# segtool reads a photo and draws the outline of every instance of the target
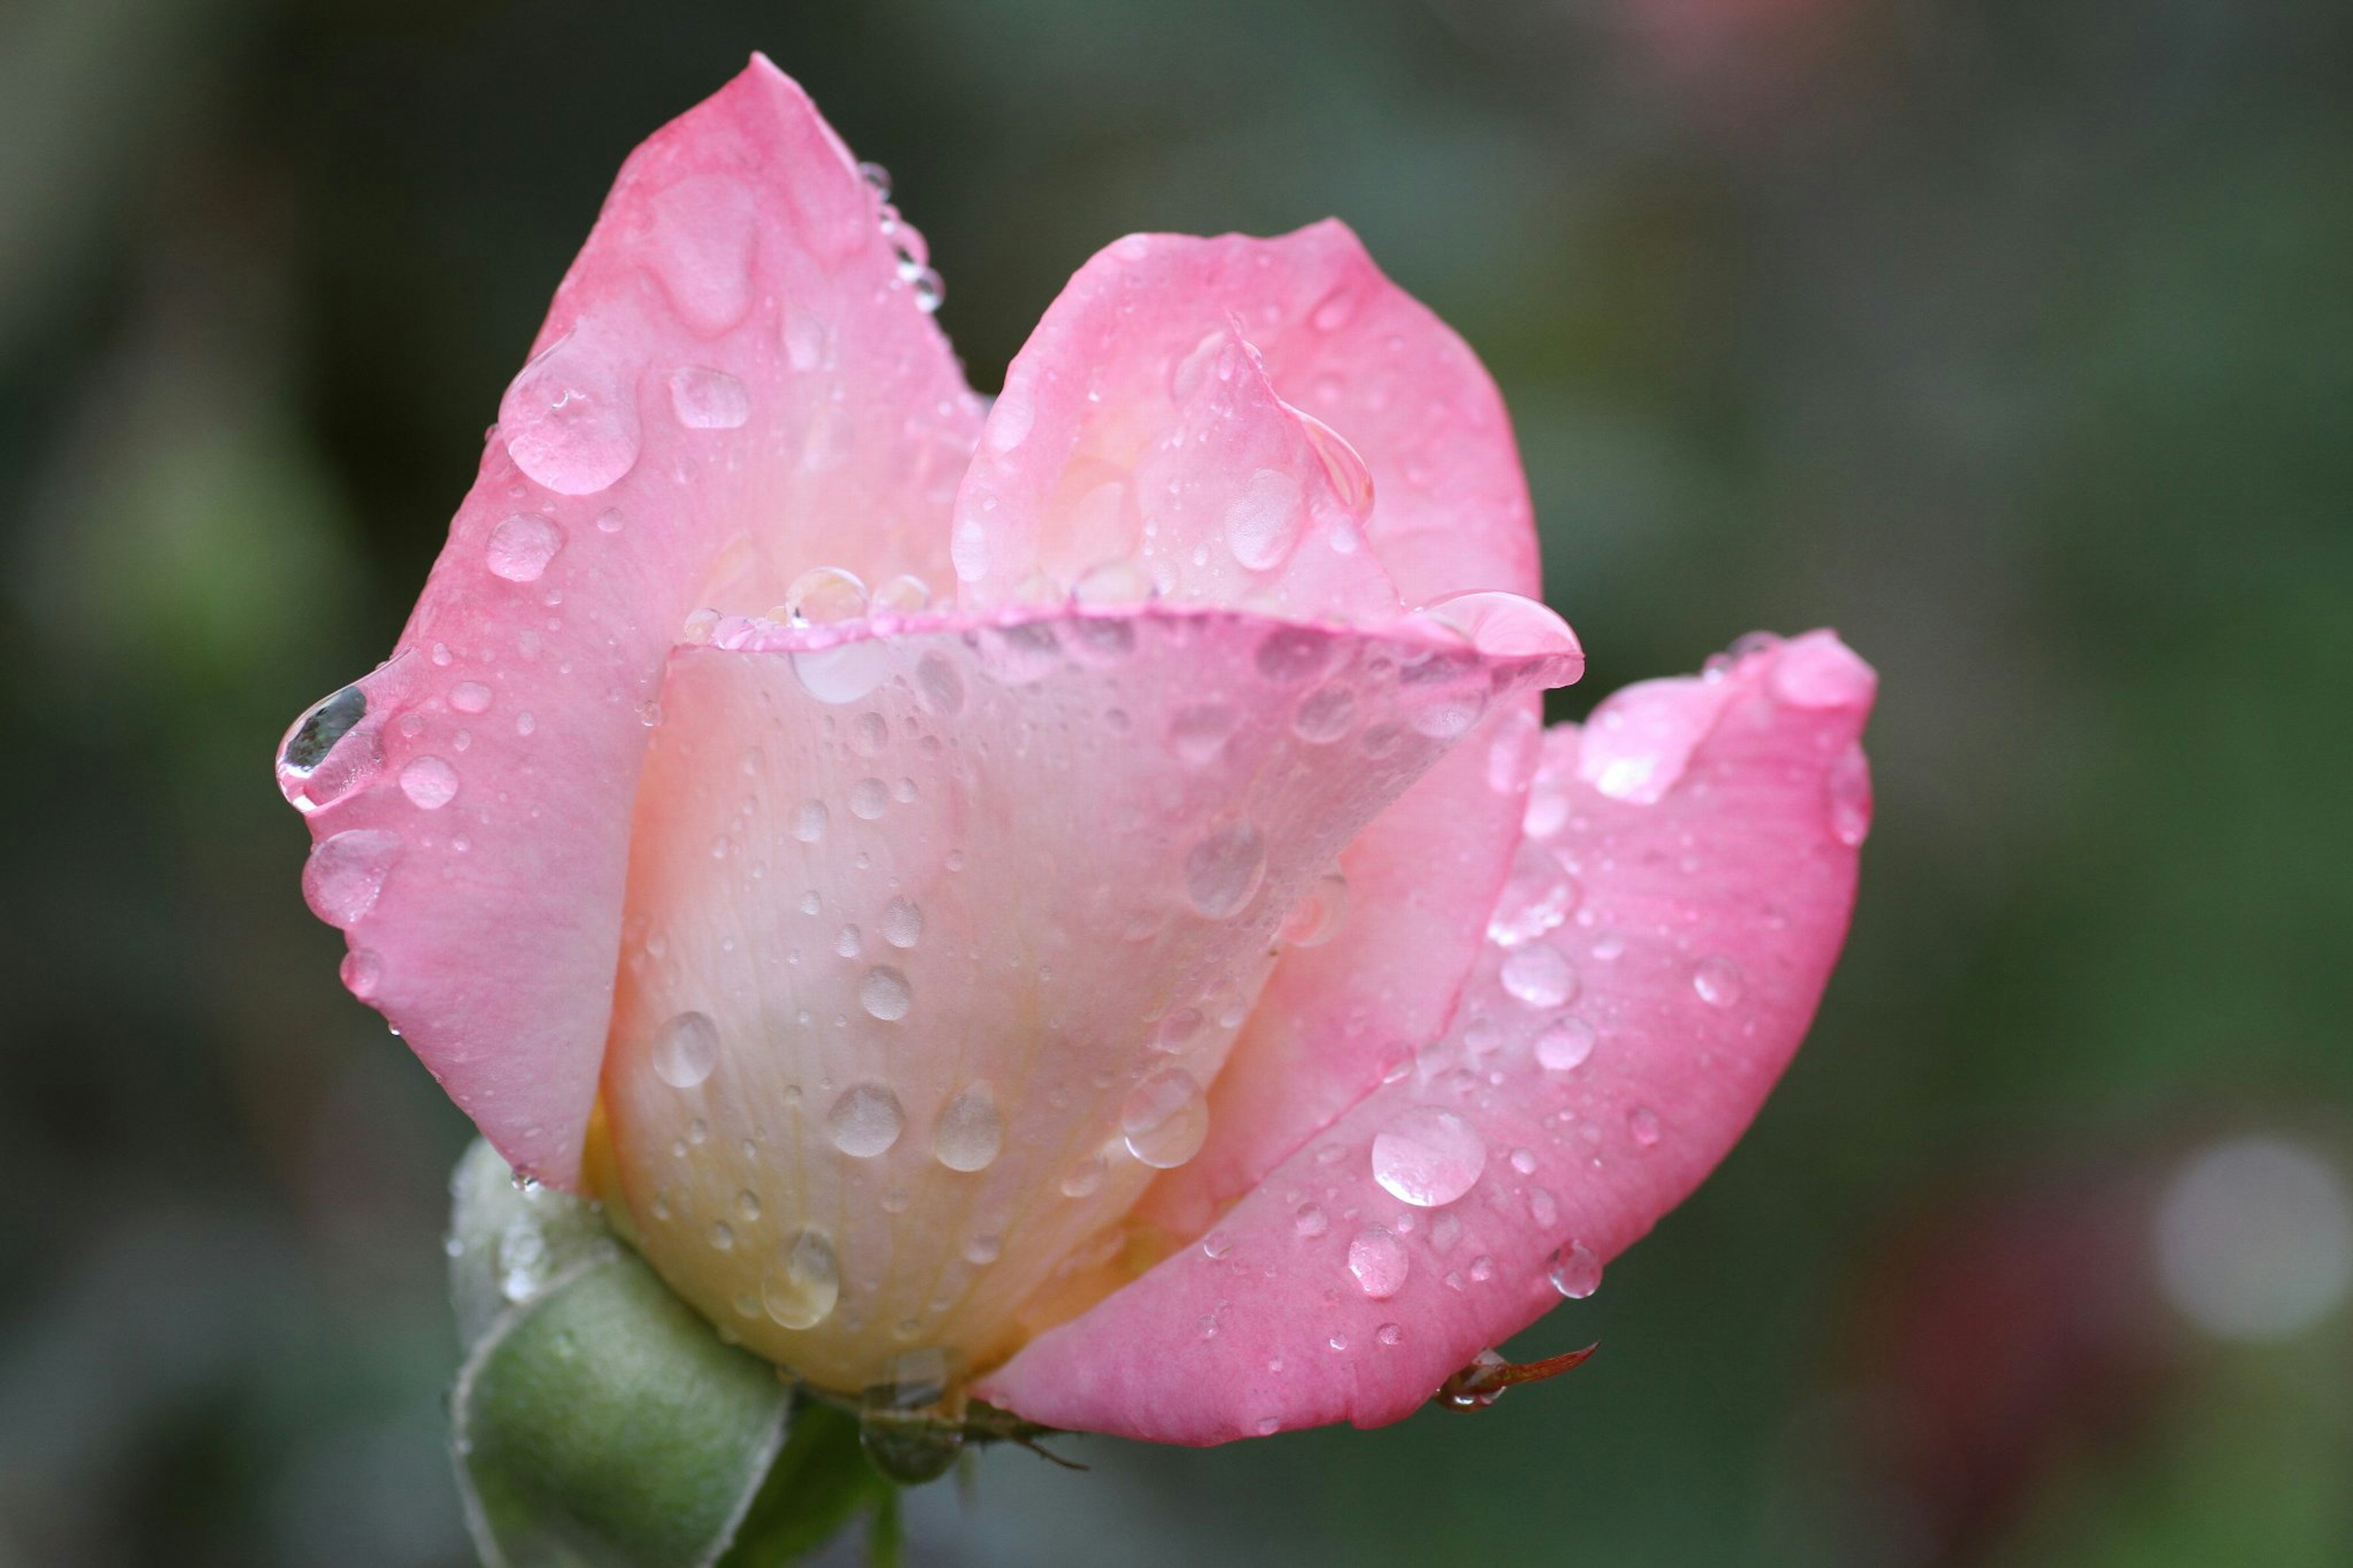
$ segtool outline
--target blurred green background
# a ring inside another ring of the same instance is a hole
[[[944,1563],[2343,1564],[2353,1562],[2353,12],[2337,0],[905,0],[858,5],[5,0],[0,29],[0,1565],[466,1563],[440,1403],[457,1358],[438,1238],[464,1124],[398,1043],[335,983],[341,943],[298,896],[306,835],[269,777],[277,736],[300,708],[388,651],[551,291],[627,150],[764,49],[805,83],[860,155],[883,162],[948,280],[944,320],[985,391],[1071,268],[1131,228],[1277,231],[1335,212],[1485,356],[1515,414],[1544,530],[1548,590],[1593,657],[1565,717],[1625,680],[1689,668],[1746,629],[1834,625],[1882,670],[1878,813],[1852,942],[1810,1044],[1753,1132],[1696,1199],[1514,1350],[1602,1343],[1588,1367],[1472,1417],[1431,1411],[1380,1434],[1321,1431],[1199,1454],[1077,1440],[1083,1476],[1009,1451],[913,1498],[914,1560]]]

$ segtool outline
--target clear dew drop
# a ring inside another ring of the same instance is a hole
[[[1539,1033],[1534,1044],[1534,1054],[1539,1066],[1549,1071],[1567,1072],[1581,1066],[1590,1056],[1597,1042],[1597,1030],[1582,1017],[1569,1016],[1557,1019]]]
[[[881,910],[878,924],[884,941],[892,947],[902,950],[913,949],[918,944],[923,930],[923,916],[920,907],[912,900],[901,895],[891,900]]]
[[[867,616],[870,600],[862,580],[845,569],[823,566],[804,573],[788,587],[782,607],[788,624],[800,626],[839,624]]]
[[[1318,878],[1296,905],[1282,929],[1281,939],[1287,946],[1307,948],[1318,947],[1331,941],[1345,925],[1348,910],[1348,885],[1343,874],[1334,870]]]
[[[1602,1280],[1602,1263],[1593,1250],[1581,1241],[1572,1241],[1550,1255],[1547,1260],[1547,1278],[1562,1297],[1571,1300],[1583,1300],[1594,1294]]]
[[[851,1086],[838,1098],[826,1115],[828,1134],[835,1148],[854,1158],[873,1158],[889,1150],[898,1141],[904,1125],[904,1113],[897,1096],[886,1086],[867,1081]]]
[[[433,811],[447,805],[459,793],[459,780],[455,767],[438,756],[421,755],[413,759],[404,766],[398,777],[401,792],[419,810]]]
[[[714,1021],[701,1011],[686,1011],[668,1019],[656,1032],[649,1054],[655,1075],[672,1088],[683,1089],[696,1088],[709,1077],[717,1061],[720,1040]]]
[[[508,516],[492,528],[486,545],[485,559],[489,570],[499,578],[516,583],[533,583],[540,578],[565,542],[559,526],[545,517],[532,512]]]
[[[364,1001],[373,998],[381,984],[383,973],[383,960],[373,949],[358,948],[348,952],[339,967],[339,977],[353,995]]]
[[[1328,744],[1345,737],[1356,725],[1356,703],[1353,693],[1345,686],[1335,684],[1319,688],[1303,699],[1293,715],[1292,729],[1299,739],[1312,744]]]
[[[902,573],[884,582],[874,590],[870,606],[874,613],[904,616],[920,614],[929,608],[932,596],[929,585],[922,577]]]
[[[1384,1346],[1394,1346],[1401,1344],[1404,1335],[1401,1326],[1393,1322],[1381,1324],[1376,1333],[1377,1342]]]
[[[1172,1010],[1161,1022],[1155,1034],[1153,1043],[1155,1048],[1170,1054],[1181,1053],[1199,1040],[1208,1026],[1207,1017],[1199,1008],[1188,1006]]]
[[[815,1229],[803,1229],[789,1241],[761,1280],[761,1300],[767,1315],[779,1325],[789,1330],[807,1330],[825,1321],[834,1311],[841,1289],[839,1262],[828,1237]]]
[[[1388,1300],[1401,1289],[1409,1275],[1411,1261],[1403,1243],[1385,1226],[1372,1226],[1363,1229],[1350,1241],[1345,1267],[1366,1296],[1373,1300]]]
[[[1555,948],[1539,942],[1513,949],[1501,965],[1500,979],[1505,992],[1530,1007],[1550,1007],[1563,1005],[1576,995],[1578,983],[1577,973],[1567,959]]]
[[[605,344],[575,331],[551,345],[524,367],[501,398],[498,430],[517,467],[530,479],[558,494],[580,496],[605,490],[629,471],[638,459],[641,437],[634,393],[634,368],[617,363]]]
[[[1296,1234],[1303,1237],[1313,1238],[1325,1234],[1329,1227],[1328,1215],[1321,1206],[1313,1203],[1306,1203],[1300,1205],[1293,1215],[1293,1228]]]
[[[796,810],[791,831],[795,839],[805,844],[813,844],[824,838],[829,824],[830,812],[823,801],[812,799],[802,803]]]
[[[397,835],[383,829],[358,828],[343,831],[317,843],[304,866],[303,889],[309,906],[322,920],[340,928],[348,928],[370,913],[405,846]]]
[[[746,424],[751,415],[751,399],[742,382],[728,373],[704,366],[690,365],[674,370],[668,379],[673,412],[681,425],[691,429],[735,429]]]
[[[1332,661],[1335,642],[1331,634],[1317,628],[1299,626],[1283,626],[1271,630],[1259,644],[1253,658],[1261,678],[1277,685],[1296,686],[1324,672]]]
[[[979,1172],[994,1163],[1002,1150],[1005,1123],[987,1083],[978,1083],[969,1087],[951,1100],[941,1112],[933,1133],[933,1152],[935,1159],[949,1169],[961,1172]]]
[[[1195,703],[1179,708],[1171,718],[1167,732],[1169,750],[1187,766],[1202,767],[1216,760],[1237,726],[1238,714],[1226,703]]]
[[[1295,546],[1304,521],[1303,492],[1298,478],[1278,469],[1261,468],[1253,473],[1241,492],[1229,506],[1224,520],[1226,542],[1236,561],[1250,571],[1268,571],[1282,564]]]
[[[1091,1196],[1102,1188],[1108,1172],[1108,1163],[1100,1154],[1089,1156],[1063,1174],[1059,1188],[1065,1196],[1075,1199]]]
[[[967,1239],[962,1250],[965,1261],[976,1267],[985,1267],[997,1261],[1002,1251],[1001,1238],[994,1234],[979,1233]]]
[[[470,715],[484,712],[491,705],[493,694],[490,687],[475,680],[457,683],[450,689],[447,698],[450,708],[458,712]]]
[[[1395,1198],[1419,1207],[1436,1207],[1459,1200],[1475,1185],[1486,1166],[1487,1150],[1478,1131],[1460,1113],[1437,1107],[1420,1106],[1407,1110],[1374,1138],[1371,1147],[1371,1169],[1376,1181]]]
[[[881,640],[868,637],[821,649],[796,651],[790,656],[794,672],[802,688],[821,702],[836,705],[852,704],[870,696],[890,673],[889,647]]]
[[[1183,1165],[1199,1151],[1208,1131],[1208,1109],[1203,1090],[1192,1075],[1181,1068],[1168,1068],[1146,1078],[1129,1095],[1122,1107],[1121,1126],[1127,1150],[1138,1161],[1155,1169],[1171,1169]]]
[[[1187,895],[1197,911],[1210,919],[1224,919],[1238,913],[1252,900],[1262,879],[1266,863],[1266,841],[1257,825],[1243,819],[1215,829],[1196,843],[1186,859],[1185,873]]]
[[[1559,927],[1577,904],[1577,889],[1550,853],[1534,845],[1523,846],[1489,921],[1488,939],[1504,947],[1518,947]]]
[[[712,1222],[708,1233],[708,1242],[713,1250],[723,1251],[732,1250],[735,1240],[733,1228],[725,1220]]]
[[[912,1006],[912,986],[904,973],[896,968],[885,965],[876,965],[869,970],[860,982],[858,992],[860,1006],[871,1016],[886,1023],[905,1017]]]
[[[748,1188],[738,1192],[735,1200],[735,1209],[740,1219],[746,1225],[754,1224],[760,1219],[763,1212],[763,1204],[757,1194]]]
[[[888,808],[891,795],[888,786],[881,778],[867,777],[855,784],[849,793],[848,803],[852,815],[862,820],[871,821],[879,819]]]
[[[1740,1001],[1745,990],[1744,977],[1737,964],[1727,956],[1715,955],[1704,959],[1694,966],[1692,977],[1693,989],[1704,1003],[1717,1008],[1731,1008]]]
[[[1645,1147],[1654,1146],[1659,1141],[1662,1132],[1660,1119],[1655,1111],[1647,1107],[1635,1107],[1628,1112],[1627,1122],[1629,1135],[1636,1144]]]

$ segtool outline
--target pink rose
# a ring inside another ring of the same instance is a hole
[[[1036,1422],[1187,1444],[1407,1414],[1482,1352],[1572,1295],[1705,1175],[1750,1119],[1805,1030],[1844,935],[1871,795],[1859,740],[1875,679],[1831,633],[1748,639],[1704,674],[1620,691],[1584,727],[1540,728],[1540,691],[1580,673],[1579,645],[1537,594],[1537,541],[1504,408],[1473,354],[1330,221],[1278,239],[1131,236],[1090,260],[1047,313],[992,406],[969,391],[940,331],[923,246],[791,81],[762,59],[632,155],[499,414],[476,481],[392,660],[297,723],[278,771],[315,836],[304,892],[351,942],[345,971],[518,1171],[603,1197],[617,1226],[702,1315],[816,1386],[851,1393],[925,1369]]]

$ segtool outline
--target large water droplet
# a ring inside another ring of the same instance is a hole
[[[1513,949],[1501,965],[1500,981],[1507,993],[1528,1006],[1549,1007],[1562,1005],[1575,996],[1578,983],[1577,973],[1567,959],[1555,948],[1539,942]]]
[[[1409,1257],[1402,1242],[1384,1226],[1371,1226],[1359,1232],[1349,1243],[1346,1267],[1366,1296],[1374,1300],[1388,1300],[1402,1289],[1410,1269]]]
[[[824,837],[829,823],[829,811],[823,801],[813,799],[804,802],[797,808],[791,831],[797,840],[806,844],[818,842]]]
[[[1482,1173],[1488,1154],[1482,1138],[1465,1116],[1439,1107],[1417,1106],[1403,1112],[1372,1140],[1371,1166],[1375,1179],[1390,1195],[1418,1207],[1435,1207],[1454,1202],[1471,1190]]]
[[[1132,1091],[1122,1107],[1121,1124],[1127,1150],[1140,1162],[1157,1170],[1181,1166],[1197,1153],[1208,1134],[1208,1110],[1206,1098],[1198,1081],[1183,1068],[1169,1068],[1147,1078]]]
[[[344,688],[318,701],[297,721],[281,749],[280,765],[299,774],[306,774],[317,767],[367,711],[365,693],[356,685]]]
[[[1739,1002],[1745,991],[1744,977],[1737,963],[1724,955],[1714,955],[1702,960],[1693,970],[1692,982],[1694,992],[1705,1003],[1717,1008],[1730,1008]]]
[[[1547,1275],[1553,1286],[1563,1297],[1572,1300],[1582,1300],[1593,1295],[1600,1284],[1603,1269],[1601,1261],[1592,1249],[1581,1241],[1572,1241],[1553,1253],[1547,1259]]]
[[[669,1019],[657,1030],[649,1054],[655,1074],[665,1083],[681,1089],[695,1088],[707,1079],[716,1064],[720,1042],[715,1022],[701,1011],[686,1011]]]
[[[869,604],[865,585],[856,574],[840,568],[823,566],[804,573],[788,587],[783,607],[786,621],[795,626],[829,625],[860,618],[868,614]]]
[[[1243,819],[1216,829],[1197,843],[1187,856],[1185,873],[1187,896],[1199,913],[1213,919],[1225,919],[1241,910],[1256,893],[1266,868],[1266,842],[1257,825]]]
[[[691,429],[733,429],[744,426],[750,417],[751,405],[748,392],[738,379],[724,372],[704,366],[690,365],[672,371],[669,382],[672,408],[681,425]]]
[[[452,686],[448,696],[449,706],[457,712],[471,715],[486,711],[492,703],[493,694],[490,686],[475,681],[464,681]]]
[[[869,777],[860,780],[850,788],[848,799],[852,815],[862,820],[871,821],[879,819],[887,810],[890,797],[888,785],[880,778]]]
[[[422,810],[437,810],[447,805],[459,792],[459,779],[455,767],[438,756],[421,755],[411,760],[400,772],[398,782],[403,794],[412,805]]]
[[[933,1152],[939,1163],[952,1170],[969,1173],[984,1169],[995,1162],[1002,1149],[1005,1123],[987,1083],[977,1083],[958,1093],[942,1110],[934,1131]]]
[[[860,1005],[872,1016],[881,1021],[894,1021],[904,1017],[912,1006],[912,986],[903,973],[893,967],[878,965],[870,969],[859,984]]]
[[[1303,524],[1303,492],[1296,477],[1278,469],[1261,468],[1254,472],[1240,496],[1229,504],[1225,518],[1226,542],[1239,563],[1251,571],[1267,571],[1282,564],[1294,547]]]
[[[753,293],[752,265],[758,221],[750,190],[731,176],[712,174],[691,176],[658,193],[651,199],[650,265],[681,317],[700,335],[709,339],[733,326],[748,311]]]
[[[913,900],[901,896],[891,900],[883,908],[878,924],[884,941],[893,947],[904,950],[916,947],[923,930],[923,916],[919,906]]]
[[[762,1279],[761,1299],[768,1316],[783,1328],[801,1331],[817,1326],[831,1315],[839,1300],[840,1280],[839,1263],[829,1240],[819,1231],[806,1228],[795,1236]]]
[[[640,430],[636,403],[634,367],[621,365],[597,342],[575,329],[528,363],[502,396],[498,429],[517,466],[533,481],[562,495],[589,495],[609,488],[633,467],[639,452]]]
[[[486,545],[485,561],[491,574],[513,583],[536,582],[564,543],[563,532],[554,521],[539,514],[523,513],[508,516],[492,528]]]
[[[1515,856],[1513,869],[1488,922],[1488,937],[1501,946],[1516,947],[1559,927],[1577,902],[1577,889],[1551,854],[1535,845],[1524,845]]]
[[[1534,1054],[1540,1067],[1551,1071],[1563,1072],[1574,1069],[1589,1058],[1597,1041],[1597,1033],[1591,1025],[1582,1018],[1571,1016],[1560,1018],[1546,1027],[1537,1037],[1534,1045]]]
[[[1298,685],[1320,674],[1330,665],[1335,642],[1331,634],[1312,626],[1286,626],[1272,630],[1261,641],[1255,654],[1255,665],[1261,678],[1280,685]]]
[[[827,1114],[828,1133],[836,1149],[855,1158],[872,1158],[884,1152],[897,1142],[904,1124],[904,1114],[898,1098],[888,1087],[867,1081],[851,1086],[838,1098]]]
[[[794,672],[803,688],[822,702],[838,705],[860,701],[879,686],[889,671],[889,651],[881,640],[870,637],[852,640],[825,649],[798,651],[791,655]]]
[[[307,902],[319,918],[340,928],[348,928],[365,917],[376,902],[389,872],[403,852],[403,843],[397,834],[384,829],[362,828],[343,831],[319,842],[311,850],[303,872],[303,889]]]

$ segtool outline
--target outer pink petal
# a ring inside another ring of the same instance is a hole
[[[1072,1321],[1041,1335],[977,1390],[985,1397],[1049,1424],[1195,1445],[1344,1419],[1366,1426],[1402,1418],[1474,1355],[1599,1280],[1599,1268],[1695,1186],[1744,1129],[1805,1031],[1845,933],[1870,790],[1858,737],[1873,697],[1873,674],[1827,632],[1751,649],[1702,678],[1648,688],[1642,701],[1675,700],[1708,716],[1695,746],[1650,804],[1601,795],[1579,775],[1577,731],[1552,733],[1531,805],[1532,837],[1583,889],[1576,917],[1545,933],[1482,953],[1461,1016],[1413,1065],[1268,1176],[1202,1241]],[[1397,1184],[1447,1201],[1418,1207],[1376,1180],[1377,1163]],[[1517,878],[1498,917],[1508,925],[1527,891]]]
[[[1278,238],[1131,236],[1103,250],[1075,275],[1012,365],[957,508],[956,563],[968,603],[1015,599],[1037,570],[1067,584],[1107,558],[1138,553],[1176,567],[1168,586],[1231,603],[1260,594],[1293,613],[1334,613],[1370,589],[1337,569],[1333,544],[1351,542],[1327,500],[1363,522],[1381,574],[1407,609],[1468,589],[1536,593],[1537,552],[1522,470],[1500,397],[1474,355],[1446,326],[1382,275],[1345,225],[1330,220]],[[1228,369],[1226,347],[1237,334],[1253,349],[1273,394],[1316,447],[1337,496],[1317,496],[1314,473],[1283,460],[1257,465],[1299,481],[1314,517],[1290,557],[1257,571],[1235,569],[1230,503],[1168,506],[1165,483],[1144,484],[1156,446]]]
[[[914,571],[944,584],[946,508],[978,426],[978,412],[942,338],[907,289],[875,195],[799,88],[757,57],[729,87],[654,135],[629,158],[583,252],[560,287],[531,361],[506,394],[476,482],[392,660],[358,684],[366,713],[320,759],[337,725],[299,724],[280,762],[281,785],[311,816],[316,842],[304,886],[315,910],[349,934],[348,984],[382,1010],[515,1168],[560,1185],[575,1183],[611,1007],[631,805],[665,658],[688,615],[703,605],[755,614],[776,603],[799,572],[825,563],[878,578]]]
[[[824,1386],[851,1392],[883,1381],[912,1343],[987,1365],[1023,1337],[1016,1321],[1101,1244],[1118,1248],[1124,1217],[1155,1172],[1192,1157],[1204,1127],[1199,1086],[1211,1082],[1266,974],[1284,920],[1352,835],[1466,734],[1468,715],[1565,668],[1557,656],[1479,658],[1436,627],[1403,621],[1387,634],[1319,628],[1222,610],[1055,611],[1013,623],[934,616],[883,620],[880,636],[783,629],[674,654],[633,841],[621,984],[604,1078],[606,1122],[640,1246],[678,1289],[749,1343]],[[818,1313],[776,1262],[815,1234],[837,1262],[839,1302]]]

